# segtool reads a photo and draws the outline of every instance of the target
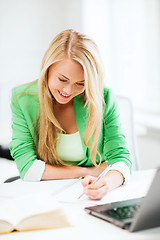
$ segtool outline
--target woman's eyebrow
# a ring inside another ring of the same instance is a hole
[[[68,80],[71,80],[68,78],[64,75],[60,73],[59,74]]]
[[[60,75],[67,79],[67,80],[71,80],[69,78],[64,75],[60,73],[58,74]],[[80,81],[76,81],[79,82],[84,82],[86,80],[82,80]]]

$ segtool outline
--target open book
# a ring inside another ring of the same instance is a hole
[[[43,193],[33,194],[22,197],[14,198],[0,198],[0,233],[6,233],[14,231],[22,231],[44,229],[56,228],[63,227],[67,227],[71,226],[71,225],[65,213],[64,209],[61,208],[57,202],[55,202],[51,196],[45,192]]]

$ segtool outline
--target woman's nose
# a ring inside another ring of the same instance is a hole
[[[73,86],[72,85],[68,85],[64,87],[63,90],[66,94],[71,95],[73,91]]]

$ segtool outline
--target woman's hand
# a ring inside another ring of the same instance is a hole
[[[86,176],[81,182],[83,186],[85,194],[91,199],[94,200],[99,200],[103,198],[108,192],[108,191],[113,190],[113,189],[118,187],[123,184],[124,180],[124,178],[122,174],[119,171],[115,170],[110,170],[106,175],[94,183],[93,183],[96,179],[96,177],[90,176]]]

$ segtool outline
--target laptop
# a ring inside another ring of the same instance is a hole
[[[145,197],[141,198],[134,199],[111,203],[109,204],[98,205],[90,207],[85,207],[85,211],[92,215],[107,221],[114,224],[115,225],[127,230],[131,232],[135,232],[141,230],[152,228],[160,226],[160,166],[156,171],[155,175],[148,191],[148,192]]]

